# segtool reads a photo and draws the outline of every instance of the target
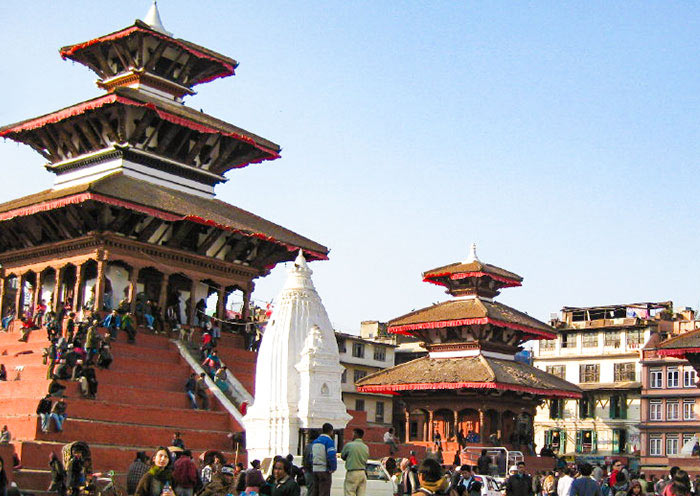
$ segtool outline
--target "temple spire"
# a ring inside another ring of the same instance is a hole
[[[159,11],[157,6],[157,2],[158,1],[154,0],[149,10],[143,20],[144,22],[156,31],[171,37],[174,35],[172,33],[167,31],[164,26],[160,17]]]
[[[467,261],[466,259],[466,263],[478,262],[480,261],[477,255],[476,250],[476,243],[472,243],[470,248],[470,252]]]

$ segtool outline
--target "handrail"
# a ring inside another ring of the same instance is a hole
[[[243,426],[243,415],[240,411],[234,404],[214,382],[206,372],[198,361],[193,357],[191,352],[184,343],[178,340],[171,340],[178,349],[181,355],[194,371],[198,374],[205,373],[205,380],[207,385],[214,396],[221,402],[224,408]],[[227,382],[232,393],[235,399],[241,404],[245,401],[248,405],[253,403],[253,397],[239,381],[229,373],[227,376]]]

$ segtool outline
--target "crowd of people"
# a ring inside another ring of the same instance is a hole
[[[684,496],[695,495],[700,489],[700,474],[692,482],[687,472],[675,466],[671,468],[668,476],[659,478],[655,474],[648,477],[643,473],[630,472],[620,460],[613,462],[607,470],[599,464],[593,465],[585,463],[576,468],[564,467],[559,470],[536,474],[532,479],[532,495],[537,496]]]

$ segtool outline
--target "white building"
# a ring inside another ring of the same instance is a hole
[[[370,331],[371,327],[363,324],[363,333],[366,337],[336,332],[341,364],[345,369],[341,377],[341,388],[343,401],[348,410],[365,411],[367,415],[367,423],[385,426],[392,424],[393,406],[393,397],[389,395],[362,393],[357,392],[355,383],[367,375],[376,371],[395,366],[395,346],[391,337],[378,336],[376,331]]]
[[[557,339],[535,342],[533,349],[535,366],[578,385],[585,392],[582,400],[550,400],[538,409],[535,421],[535,443],[538,450],[549,444],[557,454],[575,455],[596,462],[603,462],[606,456],[628,457],[632,467],[638,462],[640,446],[641,349],[658,327],[661,313],[671,307],[670,303],[646,303],[592,307],[566,307],[562,309],[562,319],[555,318],[551,323],[558,331]]]

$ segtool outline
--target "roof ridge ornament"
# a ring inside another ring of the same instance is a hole
[[[476,250],[476,243],[472,243],[470,248],[470,252],[468,258],[465,263],[480,262],[481,262],[477,255]]]
[[[153,0],[153,2],[145,17],[143,18],[143,22],[155,30],[170,37],[173,37],[173,33],[167,31],[162,22],[157,5],[157,1]]]

